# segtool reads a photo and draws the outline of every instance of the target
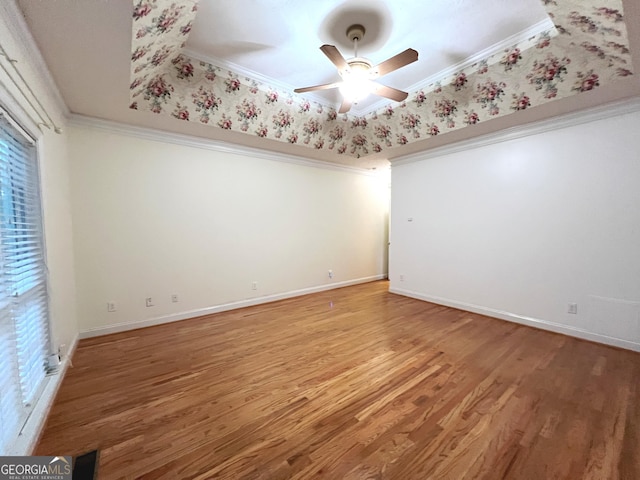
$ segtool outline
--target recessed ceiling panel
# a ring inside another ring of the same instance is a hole
[[[481,52],[489,54],[492,47],[503,49],[506,42],[513,44],[535,33],[551,24],[540,0],[446,0],[387,2],[380,0],[319,0],[312,2],[293,2],[270,0],[240,0],[222,3],[216,0],[200,0],[198,13],[186,46],[188,52],[195,57],[223,67],[227,67],[289,89],[340,80],[336,70],[318,48],[325,43],[336,45],[346,59],[353,56],[353,46],[346,37],[346,30],[350,24],[363,24],[367,30],[359,46],[359,55],[367,57],[376,64],[408,48],[415,48],[421,58],[414,64],[385,76],[385,84],[405,90],[426,79],[448,70]],[[330,105],[339,103],[339,94],[334,90],[313,94]],[[358,105],[357,111],[369,110],[380,99],[373,96]]]

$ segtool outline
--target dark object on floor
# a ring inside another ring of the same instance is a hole
[[[74,480],[93,480],[96,478],[98,455],[98,451],[95,450],[79,456],[75,458],[73,467],[72,478]]]

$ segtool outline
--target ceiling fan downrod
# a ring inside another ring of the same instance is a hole
[[[365,32],[365,27],[359,24],[354,24],[349,27],[346,32],[347,38],[354,43],[354,57],[358,57],[358,50],[357,52],[358,45],[358,41],[361,41],[364,36]]]

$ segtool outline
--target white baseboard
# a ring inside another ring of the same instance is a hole
[[[607,336],[578,328],[544,320],[528,317],[512,313],[458,301],[452,300],[394,287],[390,287],[389,292],[429,302],[500,319],[574,337],[621,348],[630,350],[640,352],[640,344],[632,341]]]
[[[163,324],[216,313],[237,309],[315,293],[344,287],[359,284],[386,279],[387,274],[382,274],[373,276],[301,289],[292,291],[243,300],[214,306],[161,316],[149,319],[120,323],[88,329],[80,332],[81,339],[94,337]]]
[[[45,380],[46,383],[40,396],[36,403],[34,408],[26,422],[11,450],[6,454],[13,456],[25,456],[32,455],[36,447],[41,434],[44,428],[58,391],[61,385],[74,353],[79,341],[79,335],[76,335],[65,357],[62,361],[59,369],[57,373],[49,375]]]

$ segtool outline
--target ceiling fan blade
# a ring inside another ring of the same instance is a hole
[[[377,71],[377,77],[380,77],[405,66],[418,60],[418,52],[415,50],[410,48],[402,52],[373,67],[372,70]]]
[[[343,98],[343,100],[339,110],[338,113],[345,113],[349,111],[351,107],[353,102],[350,100],[346,98]]]
[[[320,47],[321,50],[338,69],[340,72],[348,68],[348,64],[342,55],[335,46],[326,44],[325,44]]]
[[[375,83],[375,89],[373,89],[372,93],[395,101],[400,102],[406,99],[409,93],[394,88],[379,84]]]
[[[336,82],[332,83],[319,85],[300,88],[294,89],[295,94],[296,93],[303,93],[311,91],[322,90],[330,89],[339,87],[342,82]]]

